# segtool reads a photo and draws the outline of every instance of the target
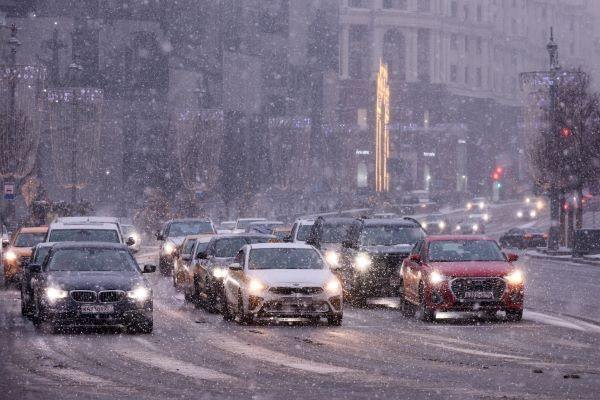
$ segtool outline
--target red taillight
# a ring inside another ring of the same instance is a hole
[[[543,236],[544,239],[547,239],[548,238],[548,234],[546,233],[544,233]]]
[[[531,234],[525,234],[524,237],[525,239],[529,239],[533,238],[533,235]]]

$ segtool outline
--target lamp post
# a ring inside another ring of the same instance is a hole
[[[72,128],[71,164],[71,204],[74,208],[77,201],[77,162],[78,144],[79,116],[79,111],[77,105],[77,97],[78,95],[75,89],[72,92],[72,120],[73,124]],[[74,86],[76,86],[79,75],[84,68],[76,62],[73,62],[68,66],[71,73],[71,77]]]

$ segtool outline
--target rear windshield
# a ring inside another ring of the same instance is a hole
[[[119,237],[117,231],[113,229],[53,229],[50,233],[48,242],[91,242],[120,243]]]
[[[196,243],[196,241],[195,239],[191,239],[186,242],[182,249],[182,253],[184,254],[188,254],[192,253],[193,248]]]
[[[191,235],[208,234],[214,234],[215,232],[212,223],[208,221],[188,221],[184,222],[173,222],[170,226],[168,232],[168,237],[179,237]]]
[[[44,241],[47,233],[21,233],[16,236],[14,247],[32,247]]]
[[[351,222],[347,224],[325,224],[322,226],[321,243],[341,243],[347,236],[347,234],[352,225]]]
[[[316,250],[312,249],[276,248],[267,248],[263,249],[254,249],[250,252],[249,259],[249,269],[324,269],[324,263]]]
[[[301,241],[306,241],[311,231],[312,227],[312,225],[300,225],[296,236],[296,240]]]
[[[405,244],[413,245],[419,240],[426,236],[424,232],[420,227],[410,227],[398,225],[386,225],[381,226],[369,226],[364,228],[359,240],[363,246],[391,246]]]
[[[133,272],[138,271],[137,267],[133,258],[129,252],[124,250],[104,249],[66,249],[56,251],[51,258],[48,268],[51,271],[114,271]]]

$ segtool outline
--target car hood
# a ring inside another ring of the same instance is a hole
[[[505,276],[515,269],[513,265],[504,261],[473,261],[471,262],[435,262],[429,263],[430,267],[444,275],[449,276],[476,277]]]
[[[308,269],[285,270],[281,269],[272,269],[268,270],[251,270],[247,272],[248,277],[257,279],[269,286],[291,286],[322,286],[334,277],[330,270],[326,269],[319,270],[315,269],[308,270]]]
[[[93,290],[97,291],[102,290],[130,290],[137,286],[142,285],[146,286],[145,280],[137,273],[133,273],[110,271],[102,272],[98,271],[88,272],[79,272],[57,271],[55,272],[50,272],[47,277],[47,281],[49,285],[55,285],[67,290],[73,290],[77,289],[84,290]]]
[[[322,243],[321,246],[321,250],[322,252],[331,251],[329,250],[338,252],[340,251],[342,247],[341,243]]]
[[[369,253],[370,254],[405,254],[410,253],[414,245],[406,244],[398,244],[400,245],[388,246],[366,246],[362,247],[360,251]]]

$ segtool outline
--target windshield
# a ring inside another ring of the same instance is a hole
[[[90,248],[86,249],[66,249],[56,251],[51,258],[48,268],[51,271],[123,271],[134,272],[138,270],[134,260],[129,252],[124,250],[104,249],[95,249]]]
[[[186,242],[182,249],[182,253],[185,254],[190,254],[192,251],[196,242],[196,240],[195,239],[191,239]]]
[[[464,241],[434,241],[430,243],[428,253],[428,261],[433,262],[477,261],[505,261],[504,256],[496,242],[491,240],[466,240]]]
[[[81,242],[95,242],[116,243],[120,243],[119,237],[117,231],[113,229],[53,229],[50,233],[48,242],[67,242],[65,241],[74,242],[72,241]]]
[[[298,229],[296,240],[301,241],[306,241],[309,235],[312,228],[312,225],[300,225]]]
[[[245,229],[251,224],[255,222],[264,221],[264,219],[248,219],[246,220],[238,220],[236,226],[237,229]]]
[[[206,251],[208,246],[209,242],[198,242],[196,247],[196,251],[195,252],[197,256],[198,254]]]
[[[317,251],[310,249],[280,248],[267,248],[263,249],[254,249],[250,252],[249,259],[249,269],[324,269],[324,264]]]
[[[364,246],[390,246],[404,244],[412,245],[425,236],[425,234],[421,228],[415,227],[409,227],[397,225],[389,225],[387,226],[381,226],[365,227],[360,237],[360,243]]]
[[[17,237],[14,244],[15,247],[32,247],[45,240],[46,233],[20,233]]]
[[[51,247],[47,246],[43,247],[41,247],[36,250],[36,253],[33,260],[32,261],[33,264],[42,264]]]
[[[321,241],[323,243],[340,243],[346,238],[348,231],[352,225],[349,223],[347,224],[335,224],[337,225],[324,224],[322,228]]]
[[[215,247],[215,257],[226,258],[230,258],[234,257],[243,246],[247,244],[246,239],[241,237],[237,238],[222,239],[217,241]]]
[[[168,235],[170,237],[179,237],[191,235],[206,234],[211,234],[215,233],[212,224],[208,221],[192,221],[188,222],[174,222],[170,224]]]

